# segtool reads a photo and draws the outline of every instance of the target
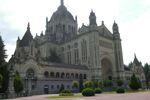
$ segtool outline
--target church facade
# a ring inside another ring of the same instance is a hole
[[[28,24],[27,29],[22,39],[18,38],[16,45],[16,49],[14,54],[10,60],[11,67],[14,71],[19,73],[23,81],[24,85],[24,90],[30,94],[57,93],[62,85],[68,89],[72,89],[72,83],[74,80],[80,82],[80,81],[91,80],[117,79],[118,78],[125,79],[125,71],[123,61],[122,47],[118,24],[115,22],[113,23],[112,28],[112,33],[108,30],[103,21],[100,26],[97,25],[95,13],[92,10],[89,16],[89,25],[82,25],[80,29],[78,26],[77,17],[74,18],[70,12],[66,8],[63,0],[61,0],[61,4],[53,14],[51,18],[46,18],[46,29],[44,33],[43,32],[39,35],[36,35],[33,39],[30,29],[30,24]]]

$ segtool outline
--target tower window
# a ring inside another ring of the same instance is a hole
[[[63,32],[65,32],[65,25],[63,25]]]

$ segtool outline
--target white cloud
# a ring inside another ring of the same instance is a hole
[[[149,22],[150,14],[150,1],[148,0],[102,0],[104,1],[98,0],[64,0],[65,4],[68,9],[74,16],[77,15],[78,17],[78,23],[80,27],[82,23],[89,24],[88,20],[89,14],[91,10],[95,11],[97,18],[97,22],[100,26],[102,20],[104,20],[106,25],[111,32],[113,21],[116,20],[120,28],[120,31],[123,45],[124,61],[126,64],[133,60],[134,53],[137,53],[138,58],[144,62],[148,62],[150,63],[148,54],[150,50],[149,46],[148,48],[148,43],[150,42],[149,35],[150,33],[149,26],[150,20]],[[31,26],[31,31],[34,37],[36,33],[41,33],[41,30],[45,30],[45,20],[46,16],[51,17],[52,13],[56,10],[60,3],[59,0],[0,0],[0,17],[1,16],[3,21],[9,23],[9,28],[10,34],[15,34],[12,38],[14,38],[10,41],[14,41],[10,44],[11,43],[7,41],[11,38],[10,36],[8,40],[5,37],[5,41],[8,46],[5,47],[8,49],[8,54],[11,55],[13,54],[15,48],[15,43],[14,39],[17,39],[16,33],[17,35],[22,37],[24,35],[28,21],[30,22]],[[7,29],[3,30],[2,34],[3,33],[9,33]],[[14,48],[10,50],[9,47]],[[2,22],[1,19],[0,22]],[[8,26],[7,24],[6,27]],[[13,30],[15,31],[10,31]]]

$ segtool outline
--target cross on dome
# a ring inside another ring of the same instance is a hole
[[[64,0],[61,0],[61,5],[64,5]]]

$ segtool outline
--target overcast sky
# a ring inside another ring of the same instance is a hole
[[[147,62],[150,63],[150,0],[64,0],[65,5],[70,12],[75,16],[77,15],[78,19],[78,24],[80,28],[83,22],[86,26],[89,22],[89,19],[88,19],[91,9],[96,13],[97,19],[97,24],[101,26],[101,21],[104,20],[105,25],[112,33],[112,26],[115,19],[118,24],[122,40],[123,53],[124,59],[124,63],[127,64],[132,61],[133,61],[134,55],[135,52],[139,60],[143,62],[143,64]],[[36,33],[40,34],[42,30],[45,31],[45,29],[46,15],[50,20],[50,18],[54,11],[56,11],[58,6],[60,5],[60,0],[0,0],[0,31],[7,49],[7,54],[9,55],[7,60],[9,59],[14,52],[16,45],[16,41],[18,37],[18,35],[21,39],[26,30],[27,24],[30,21],[31,31],[34,37]]]

